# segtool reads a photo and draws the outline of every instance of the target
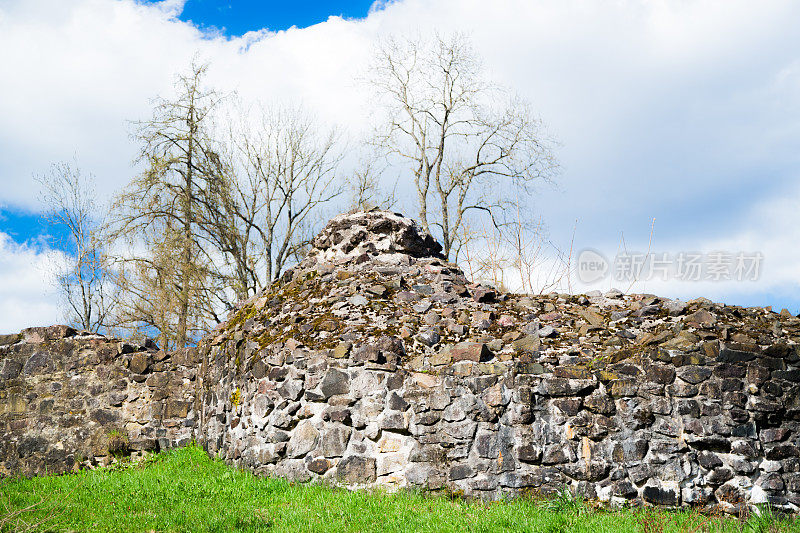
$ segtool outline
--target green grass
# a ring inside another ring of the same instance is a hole
[[[36,531],[103,531],[160,532],[197,531],[220,532],[234,531],[317,532],[403,531],[422,532],[456,531],[607,532],[636,532],[657,533],[675,531],[753,532],[800,531],[800,523],[769,518],[752,518],[747,521],[709,517],[691,511],[663,512],[648,510],[605,511],[593,509],[565,492],[550,500],[519,499],[488,504],[417,493],[352,492],[313,484],[293,484],[284,480],[258,477],[236,470],[210,458],[199,448],[189,447],[159,454],[149,461],[126,468],[88,471],[77,474],[0,481],[0,531],[24,531],[28,527]]]

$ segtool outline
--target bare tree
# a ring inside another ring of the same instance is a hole
[[[358,166],[354,168],[346,182],[350,198],[350,207],[356,210],[367,211],[376,207],[385,210],[393,208],[397,204],[396,193],[397,182],[390,193],[384,193],[381,187],[381,180],[382,170],[377,168],[376,158],[368,158],[362,160]]]
[[[36,178],[41,186],[41,199],[45,206],[44,219],[59,233],[65,233],[65,237],[57,237],[56,247],[66,253],[66,262],[55,266],[55,281],[64,304],[66,317],[70,325],[96,333],[106,326],[109,315],[113,308],[113,289],[109,280],[107,259],[103,242],[98,233],[103,222],[102,211],[96,203],[92,176],[85,177],[76,164],[72,166],[65,162],[52,164],[49,173]]]
[[[208,282],[216,259],[213,241],[203,223],[209,208],[214,206],[212,192],[220,187],[224,171],[212,133],[212,114],[220,99],[217,94],[204,88],[203,81],[207,66],[193,63],[188,74],[179,76],[175,85],[177,96],[173,99],[156,98],[152,119],[136,123],[133,138],[142,145],[138,160],[146,169],[116,199],[110,235],[129,244],[129,253],[119,258],[119,272],[134,278],[121,279],[120,284],[126,291],[124,309],[137,312],[121,314],[120,321],[129,325],[140,323],[157,329],[163,343],[171,347],[183,347],[210,326],[210,322],[219,321],[214,300],[214,292]],[[161,309],[153,309],[149,302],[143,300],[163,303]]]
[[[322,207],[342,193],[342,188],[337,182],[336,170],[342,157],[339,147],[339,135],[335,129],[326,130],[319,125],[301,108],[249,108],[243,112],[240,104],[238,115],[231,123],[226,161],[229,172],[223,186],[216,191],[218,202],[217,210],[208,210],[215,241],[231,266],[232,284],[239,298],[245,298],[280,276],[289,263],[300,258],[308,238],[305,229]]]
[[[138,236],[137,243],[145,252],[138,256],[119,257],[115,263],[114,278],[120,289],[113,325],[128,330],[135,337],[157,336],[160,346],[165,349],[173,349],[192,341],[195,335],[208,329],[214,315],[208,312],[211,288],[208,284],[208,264],[197,264],[187,271],[181,260],[180,249],[183,243],[183,235],[174,228],[167,226],[156,231],[148,231]],[[187,273],[194,293],[193,305],[198,307],[192,309],[187,320],[187,339],[182,339],[176,327],[176,318],[183,308],[179,289],[186,279]]]
[[[139,160],[146,168],[116,200],[111,235],[130,244],[128,254],[118,260],[119,283],[125,295],[120,304],[119,322],[141,329],[158,331],[163,345],[181,347],[221,320],[223,313],[281,275],[285,268],[303,254],[309,237],[308,231],[322,206],[342,193],[336,172],[341,156],[337,130],[321,128],[303,109],[229,106],[231,113],[224,124],[217,109],[222,98],[202,86],[206,66],[193,65],[189,75],[180,77],[176,85],[178,95],[174,100],[157,99],[152,120],[138,123],[134,137],[142,144]]]
[[[374,143],[385,150],[386,154],[407,162],[412,171],[421,225],[441,238],[447,258],[456,254],[465,218],[474,214],[488,217],[496,228],[515,223],[514,217],[504,218],[504,211],[509,211],[531,192],[531,185],[538,180],[551,180],[558,167],[551,150],[552,143],[544,136],[541,122],[533,116],[528,105],[519,98],[510,97],[506,91],[486,81],[480,62],[468,39],[464,35],[456,34],[446,38],[438,35],[429,42],[420,39],[388,40],[379,46],[369,81],[381,97],[387,120],[377,130]]]
[[[462,232],[467,233],[459,239],[459,257],[471,279],[490,283],[498,287],[527,294],[540,294],[557,289],[568,289],[572,269],[571,262],[572,246],[567,250],[562,250],[549,239],[545,226],[541,220],[524,222],[520,211],[517,215],[519,222],[505,226],[501,232],[488,221],[484,220],[475,227],[471,221],[465,221],[462,227]]]

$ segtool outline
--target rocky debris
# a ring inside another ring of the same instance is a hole
[[[385,211],[374,210],[367,212],[358,212],[345,214],[333,218],[313,242],[314,246],[309,256],[319,261],[332,262],[355,260],[361,261],[369,257],[387,260],[403,260],[406,256],[415,257],[441,257],[442,246],[420,228],[414,221],[399,214]]]

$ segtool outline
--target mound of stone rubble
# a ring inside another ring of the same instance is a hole
[[[411,220],[394,213],[376,211],[335,217],[316,239],[309,257],[270,287],[242,305],[200,348],[203,363],[199,437],[209,451],[245,468],[299,480],[322,479],[350,486],[422,487],[490,499],[529,492],[551,492],[567,486],[591,498],[618,503],[718,507],[730,513],[764,501],[794,512],[800,505],[800,320],[784,312],[716,304],[704,299],[682,302],[649,295],[620,293],[513,295],[470,282],[456,266],[443,260],[440,246]]]

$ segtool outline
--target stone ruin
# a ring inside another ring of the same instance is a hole
[[[608,503],[716,508],[733,513],[764,502],[794,513],[800,505],[800,318],[766,309],[721,305],[703,299],[681,302],[644,294],[514,295],[472,283],[440,254],[441,247],[409,219],[392,213],[377,211],[336,216],[316,239],[308,257],[271,286],[244,303],[197,347],[166,355],[151,345],[140,346],[60,327],[31,329],[0,339],[0,475],[58,472],[110,461],[110,434],[125,433],[127,454],[176,446],[195,438],[211,454],[242,468],[299,481],[322,480],[350,487],[420,488],[488,499],[569,489]]]

